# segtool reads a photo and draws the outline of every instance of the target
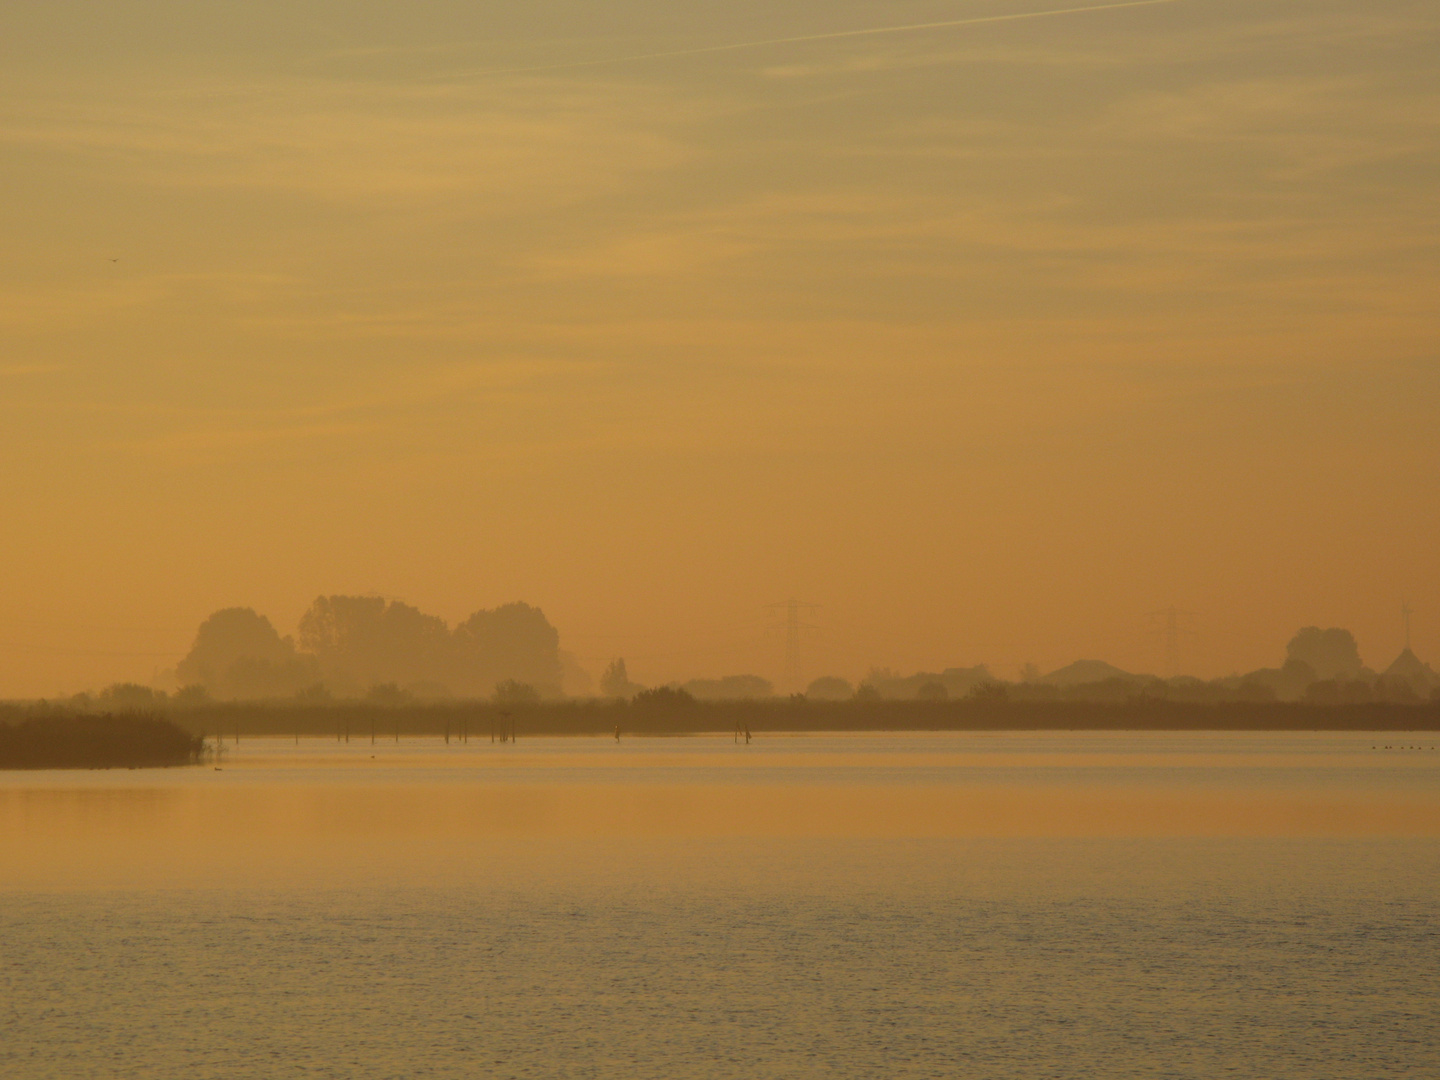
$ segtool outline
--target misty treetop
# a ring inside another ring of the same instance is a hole
[[[606,668],[600,677],[600,688],[602,695],[612,698],[631,698],[646,688],[630,680],[625,660],[617,657]]]
[[[298,653],[292,638],[280,636],[267,618],[248,608],[229,608],[214,613],[202,623],[189,653],[176,667],[176,676],[182,684],[197,685],[220,697],[261,698],[283,696],[320,680],[318,658]]]
[[[1362,662],[1355,638],[1349,630],[1336,627],[1325,629],[1312,626],[1300,629],[1287,645],[1287,665],[1306,664],[1314,679],[1351,681],[1374,675]]]
[[[358,695],[375,685],[394,685],[424,696],[488,697],[503,682],[531,686],[542,696],[559,696],[563,672],[558,633],[540,609],[518,602],[476,612],[451,631],[444,620],[397,601],[361,596],[319,596],[300,619],[297,637],[281,636],[266,617],[248,608],[230,608],[215,612],[201,624],[190,652],[175,669],[181,683],[202,686],[216,697],[254,699],[294,696],[321,686],[341,696]]]

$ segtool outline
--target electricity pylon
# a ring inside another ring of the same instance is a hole
[[[1194,630],[1188,625],[1194,618],[1194,613],[1181,611],[1172,606],[1164,610],[1149,613],[1153,634],[1161,638],[1165,646],[1167,675],[1173,677],[1180,674],[1180,638],[1182,634],[1194,634]]]
[[[767,605],[767,610],[777,614],[783,608],[785,621],[770,623],[768,629],[778,630],[783,629],[786,633],[785,668],[784,680],[786,692],[797,693],[804,689],[799,685],[801,677],[801,631],[819,629],[816,625],[802,621],[802,611],[807,616],[819,609],[820,605],[800,602],[792,598],[786,602]]]

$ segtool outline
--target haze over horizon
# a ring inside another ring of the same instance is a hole
[[[252,606],[289,634],[316,595],[394,595],[451,623],[516,600],[539,606],[593,675],[614,655],[644,684],[749,671],[779,679],[784,649],[765,606],[792,597],[822,605],[806,647],[806,676],[987,664],[999,675],[1095,657],[1136,672],[1165,662],[1149,612],[1192,611],[1181,667],[1205,678],[1277,664],[1297,627],[1349,627],[1369,665],[1385,666],[1403,646],[1400,603],[1414,606],[1414,651],[1440,659],[1440,469],[1437,227],[1440,223],[1440,13],[1433,4],[1195,0],[1049,15],[1035,2],[783,2],[693,6],[546,0],[515,9],[458,4],[142,2],[113,7],[17,0],[0,10],[0,462],[0,697],[44,696],[150,677],[184,656],[202,619],[225,606]],[[877,35],[857,31],[993,17],[1006,20]]]

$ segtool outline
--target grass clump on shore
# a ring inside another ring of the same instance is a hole
[[[166,719],[147,714],[95,715],[73,714],[45,714],[9,724],[0,723],[0,769],[77,769],[163,767],[197,764],[204,758],[204,738],[191,734]]]

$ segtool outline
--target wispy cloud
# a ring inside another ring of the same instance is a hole
[[[32,375],[47,374],[65,370],[66,365],[57,363],[31,363],[29,364],[0,364],[0,376],[17,377]]]
[[[493,75],[574,71],[580,69],[626,65],[643,61],[701,56],[746,51],[787,45],[839,41],[897,35],[910,35],[976,26],[1089,14],[1186,2],[1191,0],[1122,0],[1112,3],[1030,10],[956,19],[805,34],[582,60],[565,61],[539,65],[478,69],[436,76],[436,80],[471,79]]]
[[[614,187],[630,175],[675,164],[686,150],[663,132],[679,107],[659,93],[631,87],[559,87],[520,82],[485,90],[283,79],[267,83],[234,82],[161,93],[121,87],[101,97],[91,87],[59,86],[0,108],[0,147],[43,149],[96,158],[117,182],[167,187],[289,192],[327,201],[368,202],[461,199],[478,208],[496,200],[561,203]]]

